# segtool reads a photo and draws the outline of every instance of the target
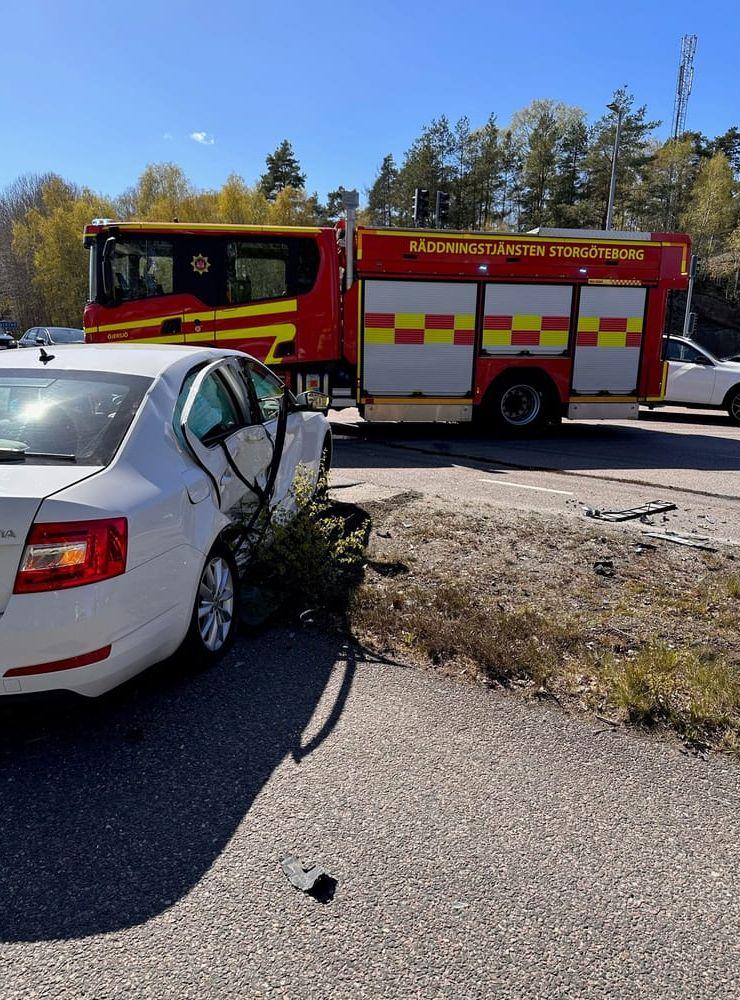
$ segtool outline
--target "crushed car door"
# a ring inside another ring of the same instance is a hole
[[[180,417],[180,431],[196,463],[207,472],[216,491],[219,508],[237,523],[248,521],[264,495],[264,488],[273,454],[273,446],[269,435],[261,424],[253,422],[248,394],[229,373],[225,362],[219,360],[198,372],[187,394]]]
[[[287,415],[282,451],[271,505],[292,508],[296,490],[301,491],[301,467],[304,463],[305,442],[304,438],[303,415],[291,409]],[[276,437],[279,417],[286,389],[281,380],[265,366],[250,357],[241,363],[252,385],[258,413],[256,417],[272,438]],[[305,474],[310,475],[312,470],[305,468]]]

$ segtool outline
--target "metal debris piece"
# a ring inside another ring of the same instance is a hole
[[[677,509],[676,504],[659,500],[655,500],[634,508],[612,511],[586,507],[585,512],[588,517],[610,522],[619,522],[642,518],[652,514],[662,514],[668,511]]]
[[[332,898],[338,881],[324,869],[317,865],[306,868],[298,859],[292,856],[287,856],[281,861],[281,866],[288,879],[294,887],[322,901],[327,902]]]
[[[597,575],[608,577],[613,577],[615,573],[614,565],[612,560],[599,560],[594,563],[593,567]]]
[[[668,531],[651,531],[643,533],[648,537],[665,540],[677,544],[695,548],[715,553],[718,549],[710,544],[708,536],[690,536],[682,535],[676,532]]]
[[[641,554],[647,551],[655,551],[658,547],[650,543],[643,542],[636,545],[635,550],[636,554]]]

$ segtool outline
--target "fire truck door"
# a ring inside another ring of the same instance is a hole
[[[593,395],[634,395],[637,391],[644,324],[646,288],[607,286],[586,286],[581,288],[577,327],[572,386],[574,393]]]
[[[407,397],[412,396],[448,397],[469,397],[472,391],[476,308],[476,285],[472,283],[369,280],[364,283],[364,318],[362,340],[362,376],[364,393],[373,396]]]
[[[183,312],[181,330],[183,343],[205,346],[213,345],[215,341],[215,305],[219,300],[223,278],[223,242],[219,237],[191,235],[181,238],[175,262],[177,285],[184,293],[181,298]]]

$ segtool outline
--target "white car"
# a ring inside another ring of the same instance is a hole
[[[704,348],[684,338],[669,337],[665,358],[668,363],[668,375],[665,402],[689,407],[726,409],[732,422],[740,424],[740,363],[718,360]]]
[[[239,596],[234,538],[262,510],[291,509],[294,483],[301,467],[315,483],[331,457],[331,432],[323,412],[327,398],[309,392],[295,399],[272,372],[249,356],[232,351],[173,346],[93,345],[0,354],[0,696],[64,689],[95,697],[181,648],[205,662],[221,657],[235,637]]]

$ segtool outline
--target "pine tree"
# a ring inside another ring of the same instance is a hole
[[[650,161],[650,134],[660,125],[659,121],[647,120],[645,105],[633,110],[634,98],[624,87],[615,91],[612,103],[622,109],[622,124],[617,169],[614,219],[616,228],[637,227],[639,211],[633,197],[638,187],[645,165]],[[611,111],[596,122],[590,132],[589,152],[586,158],[586,197],[584,225],[603,229],[606,222],[613,148],[617,121],[615,114]]]
[[[397,221],[399,212],[398,199],[398,179],[399,173],[392,154],[388,154],[384,158],[371,188],[368,193],[368,212],[372,224],[379,226],[391,226]]]
[[[301,172],[299,163],[290,142],[286,138],[279,145],[274,152],[266,157],[266,172],[261,176],[259,184],[263,193],[270,201],[274,201],[278,193],[288,187],[301,191],[305,186],[306,175]]]

